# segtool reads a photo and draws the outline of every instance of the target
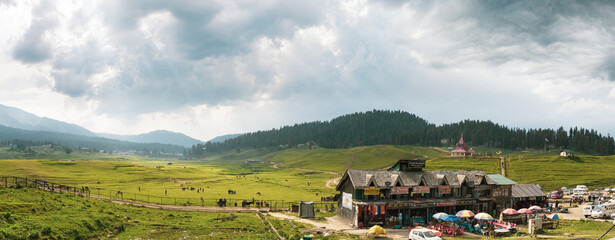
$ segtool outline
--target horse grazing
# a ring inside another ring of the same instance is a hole
[[[229,194],[236,194],[236,191],[234,190],[230,190],[229,188],[228,193]]]

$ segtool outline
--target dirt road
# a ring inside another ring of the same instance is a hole
[[[334,178],[329,180],[326,182],[326,186],[329,188],[336,188],[337,185],[341,179],[341,177],[337,177],[339,178]]]

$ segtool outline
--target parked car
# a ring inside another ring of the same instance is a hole
[[[585,217],[586,218],[590,217],[592,215],[592,211],[595,206],[593,205],[585,205],[583,208],[583,214]]]
[[[563,196],[564,195],[562,190],[556,190],[552,192],[551,191],[550,198],[555,199],[561,199]]]
[[[612,214],[611,215],[611,219],[615,219],[615,213],[614,213]]]
[[[439,237],[434,234],[432,230],[428,229],[412,229],[409,234],[409,240],[440,240],[443,239]]]

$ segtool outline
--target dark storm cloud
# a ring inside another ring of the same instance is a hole
[[[12,57],[24,63],[37,63],[51,58],[52,54],[52,46],[43,38],[45,33],[57,26],[57,20],[53,14],[55,11],[55,6],[47,1],[42,1],[38,6],[33,9],[32,13],[33,17],[29,28],[13,50]]]
[[[189,59],[196,60],[211,56],[232,55],[244,53],[248,44],[256,37],[260,36],[279,37],[288,37],[298,28],[318,24],[322,17],[325,5],[322,1],[293,2],[287,1],[260,2],[248,1],[209,2],[189,1],[169,2],[165,1],[114,1],[106,3],[105,18],[112,23],[113,27],[120,31],[134,31],[138,24],[139,19],[155,12],[168,11],[178,20],[170,33],[179,51]]]
[[[611,55],[605,59],[602,65],[597,68],[598,75],[599,74],[604,74],[607,80],[614,81],[615,81],[615,55]]]

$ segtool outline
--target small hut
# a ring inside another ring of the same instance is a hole
[[[312,201],[307,202],[303,201],[301,201],[299,207],[299,217],[304,218],[313,218],[315,217],[314,208],[314,202]]]

